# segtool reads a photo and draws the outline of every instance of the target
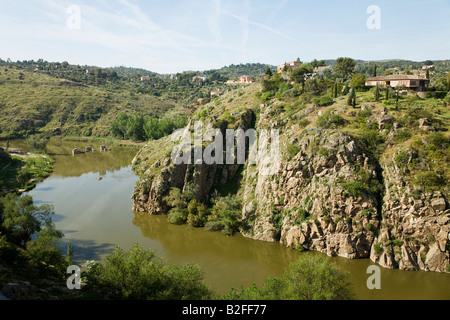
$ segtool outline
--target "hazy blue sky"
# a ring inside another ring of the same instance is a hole
[[[44,59],[50,61],[67,61],[72,64],[93,65],[104,67],[121,65],[142,68],[161,73],[173,73],[186,70],[202,70],[220,67],[231,64],[258,62],[277,65],[300,57],[304,61],[315,59],[332,59],[344,56],[366,60],[398,58],[420,61],[428,59],[450,59],[450,0],[370,0],[321,0],[309,1],[287,0],[113,0],[0,0],[0,58],[16,60]],[[369,29],[367,22],[374,12],[366,13],[371,4],[380,8],[381,29]]]

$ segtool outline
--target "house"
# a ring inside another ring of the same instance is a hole
[[[92,69],[86,69],[86,73],[85,71],[86,75],[94,75],[94,70]]]
[[[197,75],[195,76],[194,76],[192,80],[194,81],[199,80],[203,81],[203,82],[207,80],[208,78],[207,76],[203,75]]]
[[[280,66],[278,66],[277,71],[279,73],[281,73],[287,70],[293,70],[299,67],[303,64],[300,60],[300,58],[299,57],[296,61],[288,62]]]
[[[210,96],[213,97],[217,96],[217,97],[222,95],[226,92],[224,90],[218,89],[216,88],[215,90],[211,91]]]
[[[421,92],[425,91],[425,86],[431,81],[424,77],[417,75],[390,75],[388,76],[373,77],[366,80],[366,86],[378,86],[376,85],[385,86],[390,86],[395,89],[398,86],[404,86],[407,90],[411,90]]]
[[[235,85],[239,84],[239,82],[234,80],[229,80],[225,83],[228,85]]]
[[[324,73],[324,71],[329,70],[332,72],[334,72],[334,70],[332,66],[324,66],[322,67],[318,67],[314,69],[314,73],[319,75],[323,75]]]
[[[152,79],[148,76],[142,76],[140,79],[141,82],[148,82]]]
[[[241,76],[239,79],[239,84],[250,84],[255,82],[254,78],[247,76]]]

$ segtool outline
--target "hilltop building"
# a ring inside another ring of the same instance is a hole
[[[375,86],[379,85],[384,86],[390,86],[394,88],[398,86],[404,86],[407,90],[411,90],[419,92],[425,91],[425,86],[431,81],[424,77],[417,75],[406,75],[402,74],[400,75],[394,75],[374,77],[367,79],[366,86]]]
[[[293,70],[299,67],[303,64],[300,60],[300,58],[299,57],[296,61],[288,62],[282,65],[278,66],[277,71],[279,73],[281,73],[285,71],[292,70]]]

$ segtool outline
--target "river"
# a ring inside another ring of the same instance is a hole
[[[303,253],[283,247],[279,244],[256,241],[241,236],[227,237],[219,233],[212,233],[205,230],[168,224],[164,216],[150,216],[146,214],[132,212],[131,196],[138,178],[132,171],[130,165],[133,158],[138,151],[137,147],[126,147],[112,146],[112,151],[104,153],[99,152],[100,143],[91,143],[59,140],[55,139],[48,146],[48,153],[54,157],[55,163],[53,174],[29,193],[37,204],[52,204],[55,208],[54,222],[57,228],[65,234],[64,243],[70,242],[74,248],[74,262],[80,265],[87,260],[101,260],[117,246],[127,250],[136,243],[144,248],[156,250],[167,262],[176,264],[197,263],[204,269],[206,282],[218,293],[228,292],[232,287],[249,286],[253,284],[261,285],[267,277],[281,276],[285,267],[303,254],[319,254],[314,252]],[[400,300],[421,299],[446,300],[450,299],[450,274],[381,269],[381,290],[368,290],[366,283],[368,277],[367,268],[373,264],[369,259],[359,260],[349,260],[337,257],[330,260],[342,270],[347,271],[358,299]],[[82,150],[88,145],[94,147],[95,153],[72,156],[71,149],[78,148]],[[10,142],[10,147],[27,148],[23,142]]]

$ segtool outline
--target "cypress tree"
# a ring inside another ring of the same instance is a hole
[[[389,85],[386,89],[386,99],[384,100],[389,100]]]
[[[375,65],[373,71],[373,77],[376,77],[377,75],[377,65]]]
[[[352,89],[352,96],[353,100],[352,103],[354,109],[356,106],[356,91],[354,87]]]
[[[447,90],[450,91],[450,72],[448,72],[447,75]]]
[[[378,84],[377,83],[375,94],[375,101],[378,102],[379,102],[380,96],[380,92]]]

